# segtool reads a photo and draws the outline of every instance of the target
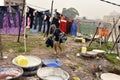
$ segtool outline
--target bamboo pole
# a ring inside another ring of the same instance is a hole
[[[117,37],[115,42],[111,50],[112,51],[117,43],[119,38],[120,38],[120,34],[119,33],[118,37]],[[117,52],[118,54],[116,55],[119,55],[119,52]],[[118,48],[118,47],[117,46],[117,48]]]
[[[107,41],[108,41],[116,25],[119,21],[120,20],[120,16],[115,23],[114,23],[112,28],[108,36]]]
[[[25,53],[27,51],[26,42],[26,12],[27,8],[25,3],[24,15],[24,45]]]

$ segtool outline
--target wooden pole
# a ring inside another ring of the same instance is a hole
[[[117,37],[115,42],[111,50],[112,51],[117,43],[120,36],[120,35],[119,33],[118,37]],[[117,48],[118,48],[118,47],[117,46]]]
[[[114,28],[115,34],[115,38],[117,41],[118,43],[119,36],[119,32],[117,36],[117,27]],[[118,44],[117,42],[116,44],[116,48],[118,56],[119,56]]]
[[[119,31],[117,38],[116,36],[116,41],[115,41],[113,46],[111,50],[112,51],[116,45],[117,53],[117,54],[120,58],[119,47],[118,42],[120,39],[120,27],[118,27],[118,33]]]
[[[19,27],[20,25],[19,31],[18,38],[17,42],[20,42],[20,35],[22,24],[22,18],[20,18],[20,23]],[[22,13],[22,17],[24,13],[24,7],[25,9],[24,5],[25,7],[25,0],[23,0],[23,4],[22,9],[23,7]]]
[[[117,23],[114,23],[112,28],[108,36],[107,41],[108,41],[116,25],[119,21],[120,20],[120,16],[117,21],[115,22]]]
[[[102,24],[100,23],[99,23],[97,28],[96,26],[96,30],[95,33],[88,46],[90,46],[91,45],[93,40],[94,40],[95,36],[97,33],[99,29],[99,26]]]
[[[102,44],[102,35],[100,38],[100,48]]]

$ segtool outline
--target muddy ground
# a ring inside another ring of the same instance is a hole
[[[47,59],[52,59],[50,58],[54,59],[59,58],[61,60],[62,64],[61,68],[68,72],[70,76],[70,80],[72,80],[72,76],[73,77],[75,76],[78,77],[82,80],[97,80],[99,76],[97,78],[96,76],[96,72],[100,72],[102,71],[98,69],[99,64],[101,68],[102,65],[102,68],[106,67],[110,65],[113,65],[109,63],[106,59],[102,58],[93,58],[95,59],[88,58],[84,58],[80,56],[78,57],[77,58],[76,53],[78,53],[78,49],[80,49],[83,45],[83,44],[79,42],[75,42],[74,38],[72,37],[68,37],[67,41],[61,45],[65,47],[62,48],[64,48],[63,53],[58,56],[57,57],[54,53],[53,55],[53,49],[51,48],[41,48],[41,46],[45,44],[45,39],[44,41],[42,36],[39,36],[39,40],[40,40],[38,44],[39,46],[33,49],[29,52],[24,53],[26,52],[20,53],[18,54],[11,49],[8,49],[10,50],[2,52],[9,58],[2,60],[0,60],[0,64],[3,65],[3,64],[7,65],[8,64],[12,64],[11,62],[14,57],[16,57],[16,56],[21,54],[26,55],[32,55],[37,56],[42,59],[40,60]],[[30,39],[29,35],[28,37],[28,41]],[[14,40],[13,36],[11,39],[12,40]],[[3,39],[5,40],[4,36]]]

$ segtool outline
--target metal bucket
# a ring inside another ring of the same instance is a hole
[[[43,80],[68,80],[69,78],[69,74],[65,71],[60,68],[46,67],[42,68],[39,68],[37,72],[38,77]]]
[[[25,74],[26,75],[30,75],[34,73],[35,75],[37,71],[35,71],[39,69],[38,68],[42,66],[42,62],[40,58],[35,56],[26,56],[25,54],[25,56],[28,60],[28,65],[24,66],[21,66],[15,62],[15,57],[12,61],[13,64],[23,68],[24,72],[23,76]]]

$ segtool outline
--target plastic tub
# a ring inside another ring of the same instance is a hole
[[[62,64],[60,60],[58,59],[47,59],[42,61],[43,63],[43,65],[50,67],[60,67]]]

